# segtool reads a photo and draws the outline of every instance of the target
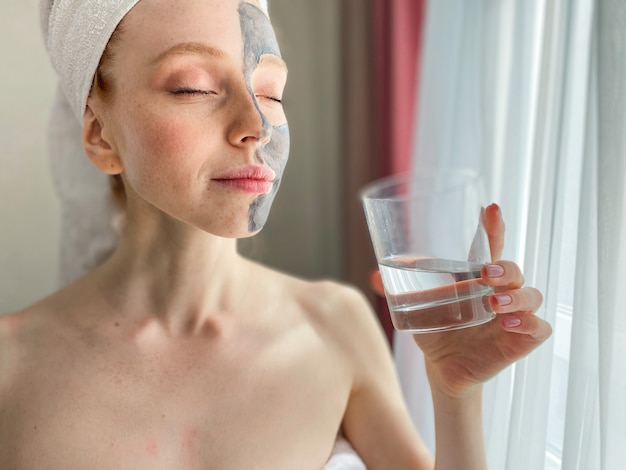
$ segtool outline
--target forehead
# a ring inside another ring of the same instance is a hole
[[[142,0],[125,16],[123,28],[123,40],[128,46],[129,54],[136,56],[140,54],[146,56],[157,54],[179,43],[202,43],[235,57],[241,57],[242,41],[254,41],[267,53],[279,54],[274,32],[268,18],[261,10],[257,0]]]

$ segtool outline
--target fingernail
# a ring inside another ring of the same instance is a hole
[[[515,328],[520,326],[522,322],[520,321],[522,320],[516,317],[506,317],[501,320],[502,324],[505,328]]]
[[[500,277],[504,275],[504,269],[503,267],[499,265],[490,264],[485,266],[486,273],[488,277],[492,278],[496,278]]]
[[[510,295],[504,294],[497,294],[493,296],[499,306],[504,306],[509,305],[512,303],[512,299]]]

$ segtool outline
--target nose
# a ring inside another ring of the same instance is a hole
[[[239,93],[239,98],[233,101],[232,118],[228,134],[228,138],[231,143],[236,146],[245,146],[252,145],[256,147],[262,147],[268,144],[271,138],[272,127],[269,121],[259,108],[256,98],[252,92],[246,88]]]

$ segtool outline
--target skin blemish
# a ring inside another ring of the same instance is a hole
[[[257,7],[247,2],[242,2],[239,7],[240,22],[244,47],[244,73],[249,91],[256,105],[263,122],[263,126],[267,128],[271,136],[269,143],[257,150],[257,159],[271,168],[277,175],[272,189],[269,194],[261,195],[250,205],[249,214],[249,232],[256,232],[263,228],[267,220],[272,203],[278,190],[284,169],[289,155],[290,137],[288,125],[272,126],[259,108],[251,83],[253,74],[264,55],[272,55],[280,58],[281,56],[277,40],[269,20],[265,14]]]
[[[193,449],[196,445],[197,440],[199,432],[198,428],[192,427],[187,430],[184,436],[182,443],[182,448],[189,449]]]
[[[187,466],[192,466],[198,457],[199,447],[199,428],[193,426],[186,429],[182,437],[180,451],[181,461],[185,462]]]
[[[147,454],[152,458],[158,458],[159,454],[158,444],[156,439],[152,437],[148,442],[145,449]]]

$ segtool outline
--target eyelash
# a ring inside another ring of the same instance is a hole
[[[282,104],[282,99],[276,97],[261,95],[257,95],[257,98],[264,98],[270,100],[279,104]]]
[[[170,92],[171,94],[176,95],[197,94],[207,95],[214,94],[214,92],[201,90],[191,89],[186,88],[182,88],[180,89],[174,90]]]
[[[196,94],[203,95],[210,95],[215,93],[211,91],[200,90],[187,88],[183,88],[175,90],[169,92],[174,95],[192,95]],[[261,95],[256,95],[256,98],[264,98],[269,100],[278,104],[282,104],[282,99],[276,97]]]

